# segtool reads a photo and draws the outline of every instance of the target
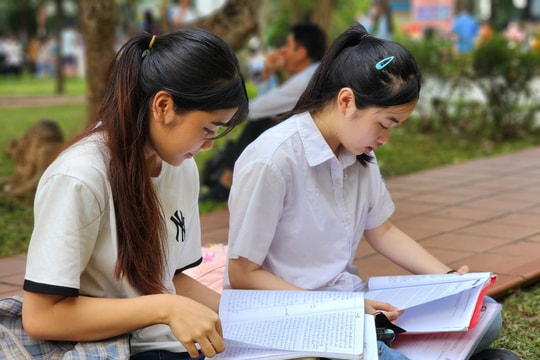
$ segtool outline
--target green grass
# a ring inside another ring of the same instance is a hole
[[[76,104],[64,105],[28,107],[9,107],[1,109],[2,115],[2,130],[0,133],[0,149],[2,150],[0,154],[0,177],[5,177],[12,173],[14,168],[12,162],[6,155],[3,150],[12,139],[19,138],[33,124],[42,119],[51,119],[57,121],[63,132],[66,139],[70,139],[83,128],[86,116],[86,105]]]
[[[503,306],[503,327],[500,335],[493,347],[506,348],[515,352],[524,360],[540,359],[540,340],[538,336],[540,327],[540,283],[536,283],[530,287],[515,290],[512,294],[503,299],[499,300]]]
[[[41,96],[54,95],[56,87],[55,79],[49,77],[37,78],[27,74],[25,74],[20,78],[8,76],[4,76],[0,77],[0,97],[16,97]],[[86,82],[82,79],[74,77],[71,77],[66,79],[64,87],[64,95],[71,96],[83,95],[86,88]]]

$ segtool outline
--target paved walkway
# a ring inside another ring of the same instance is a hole
[[[462,264],[468,264],[473,271],[491,271],[498,274],[498,279],[488,294],[496,298],[506,295],[509,290],[540,281],[540,147],[507,155],[482,159],[403,176],[394,177],[386,181],[397,207],[397,211],[393,218],[394,223],[417,240],[443,261],[456,268]],[[362,242],[354,261],[364,278],[372,275],[401,274],[405,272],[374,252],[366,242]],[[0,259],[0,297],[20,293],[24,275],[25,255]],[[221,211],[202,216],[203,243],[227,242],[228,212]]]

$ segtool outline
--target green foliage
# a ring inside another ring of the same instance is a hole
[[[284,43],[291,25],[291,5],[285,1],[267,1],[268,10],[265,14],[266,23],[266,27],[263,40],[266,46],[273,47],[279,47]],[[335,11],[332,12],[331,27],[328,31],[328,44],[356,21],[359,14],[366,12],[371,0],[350,1],[346,0],[337,0]],[[315,5],[314,0],[301,0],[295,1],[295,5],[304,16],[308,15]]]
[[[491,40],[481,45],[475,50],[473,58],[473,66],[476,83],[486,96],[487,102],[484,118],[490,129],[490,137],[496,140],[507,138],[521,138],[524,134],[534,131],[535,125],[535,112],[540,110],[539,102],[533,100],[533,92],[531,80],[537,75],[540,68],[540,53],[524,50],[520,45],[513,45],[499,34],[495,34]],[[527,105],[523,105],[522,99],[529,99]]]
[[[540,111],[540,102],[532,87],[540,69],[540,53],[523,49],[523,47],[510,44],[499,34],[495,34],[491,40],[479,45],[472,54],[455,54],[452,50],[452,44],[447,40],[435,37],[429,37],[422,41],[407,39],[401,41],[415,57],[427,83],[435,84],[435,89],[430,89],[431,93],[423,91],[416,114],[416,118],[412,122],[417,131],[428,133],[459,134],[471,138],[476,137],[493,141],[525,139],[535,133],[540,133],[540,128],[536,119]],[[471,97],[474,92],[479,96]]]
[[[410,51],[415,58],[422,72],[423,76],[436,77],[442,79],[448,79],[455,76],[457,68],[453,64],[451,60],[453,44],[447,39],[431,34],[422,40],[418,40],[406,37],[402,38],[400,37],[398,41]]]

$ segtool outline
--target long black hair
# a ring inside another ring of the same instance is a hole
[[[165,90],[173,96],[176,113],[183,113],[195,110],[210,111],[238,108],[221,137],[247,116],[248,100],[238,61],[230,47],[216,35],[201,29],[184,29],[154,37],[148,33],[141,33],[128,40],[118,53],[110,68],[104,99],[96,120],[102,124],[93,131],[105,131],[110,155],[109,178],[114,201],[118,240],[118,255],[116,277],[126,276],[132,285],[145,294],[164,292],[162,275],[165,264],[165,244],[163,238],[165,227],[159,201],[152,185],[150,175],[145,163],[145,145],[149,139],[149,125],[152,99],[158,91]]]

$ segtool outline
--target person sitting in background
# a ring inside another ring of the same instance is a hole
[[[284,70],[289,76],[287,80],[280,85],[257,96],[249,105],[249,119],[238,139],[224,154],[220,168],[221,173],[215,174],[219,180],[205,195],[201,196],[201,201],[211,200],[216,201],[223,201],[227,200],[232,182],[234,163],[244,149],[248,145],[263,132],[277,123],[280,115],[292,109],[311,78],[326,50],[326,34],[320,27],[314,24],[297,24],[292,26],[286,40],[286,44],[281,48],[267,54],[265,61],[265,65],[262,75],[262,82],[269,82],[280,70]]]

